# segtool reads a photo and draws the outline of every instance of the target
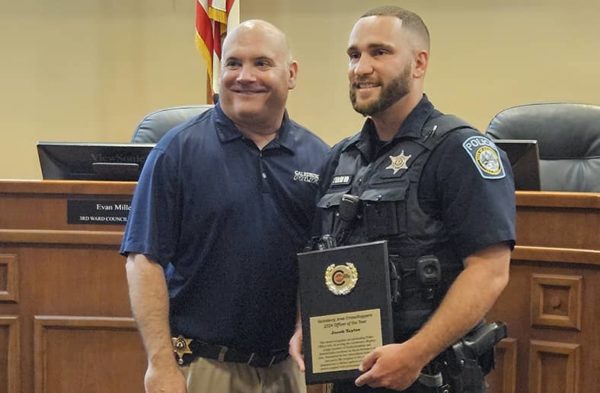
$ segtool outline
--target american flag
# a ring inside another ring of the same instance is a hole
[[[196,0],[196,44],[206,63],[208,75],[208,84],[214,93],[218,93],[218,78],[220,69],[221,51],[222,41],[228,31],[230,31],[239,24],[239,0]]]

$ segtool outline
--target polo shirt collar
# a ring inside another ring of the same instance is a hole
[[[223,111],[218,101],[215,105],[215,118],[217,134],[222,143],[227,143],[236,139],[244,138],[244,136],[239,130],[234,123]],[[289,116],[286,109],[284,113],[282,124],[274,140],[273,140],[264,148],[266,149],[282,147],[292,152],[297,141],[296,133],[297,133]]]

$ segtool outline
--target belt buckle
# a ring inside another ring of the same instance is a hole
[[[228,351],[228,347],[224,346],[219,346],[219,351],[217,359],[220,362],[225,362],[225,356]]]

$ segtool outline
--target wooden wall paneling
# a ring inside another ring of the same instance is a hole
[[[21,363],[20,340],[20,325],[18,316],[0,316],[0,393],[20,393],[21,385],[20,367]]]
[[[115,392],[144,393],[143,380],[146,367],[146,361],[141,340],[133,318],[54,316],[36,316],[34,322],[34,393],[98,393]]]
[[[11,302],[18,303],[19,299],[19,273],[17,256],[13,254],[4,254],[0,253],[0,302]]]
[[[517,209],[517,244],[521,246],[532,246],[558,248],[566,248],[584,250],[600,250],[600,234],[598,230],[591,230],[600,228],[600,193],[537,192],[526,192],[522,191],[516,193]]]
[[[515,384],[519,387],[523,386],[527,386],[527,367],[522,366],[528,364],[527,344],[531,339],[532,330],[530,326],[530,321],[528,317],[530,312],[530,267],[519,263],[513,260],[512,263],[509,283],[488,315],[488,320],[499,320],[507,323],[508,337],[515,340],[515,353],[516,358],[515,363],[520,366],[515,369],[516,380]],[[493,393],[499,393],[503,391],[496,384],[502,385],[503,381],[496,376],[488,379]],[[519,389],[516,393],[526,393]],[[505,352],[504,356],[508,356]]]
[[[533,327],[549,327],[571,329],[581,331],[582,298],[583,280],[582,276],[565,275],[533,274],[531,281],[531,322]]]
[[[530,344],[530,364],[529,393],[578,393],[580,369],[580,344],[574,344],[536,340],[532,340]]]
[[[66,315],[129,317],[131,313],[128,298],[125,270],[125,259],[118,254],[117,246],[101,246],[90,244],[46,244],[42,246],[30,245],[22,245],[19,250],[22,271],[26,271],[27,286],[22,288],[22,298],[27,307],[23,307],[31,318],[35,315]],[[74,243],[79,241],[74,239]]]
[[[125,259],[117,253],[122,237],[123,225],[69,224],[68,201],[129,201],[136,183],[130,182],[0,181],[0,317],[17,316],[20,322],[19,338],[11,331],[11,346],[20,350],[20,361],[11,362],[11,385],[21,384],[7,393],[30,393],[35,391],[53,393],[105,393],[118,391],[143,392],[143,379],[146,366],[145,352],[131,316],[125,273]],[[6,393],[3,384],[8,378],[2,365],[3,353],[0,362],[0,393]],[[0,343],[8,342],[8,330],[0,325]],[[11,358],[17,353],[13,348]]]
[[[502,340],[496,347],[496,365],[494,370],[488,375],[486,379],[488,383],[495,388],[492,392],[497,393],[519,393],[516,388],[517,368],[517,339],[508,337]]]
[[[100,231],[123,231],[123,225],[75,225],[67,223],[67,200],[73,198],[102,198],[117,199],[125,201],[130,201],[136,184],[132,182],[41,181],[0,181],[0,229],[63,230],[81,230],[93,232]]]

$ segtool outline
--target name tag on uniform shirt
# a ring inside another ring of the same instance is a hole
[[[352,175],[339,175],[334,177],[331,183],[332,186],[346,185],[350,185],[352,181],[353,177]]]

